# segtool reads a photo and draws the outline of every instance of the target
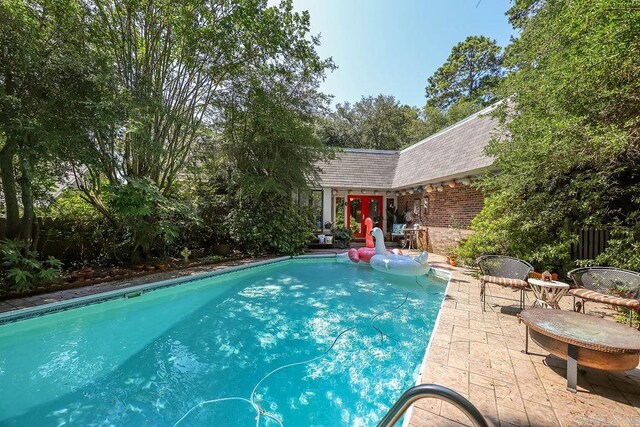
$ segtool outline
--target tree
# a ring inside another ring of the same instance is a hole
[[[93,117],[92,103],[96,100],[93,78],[97,67],[86,41],[85,11],[79,2],[71,0],[26,2],[18,0],[8,0],[0,3],[0,174],[6,207],[6,238],[22,240],[33,247],[38,234],[34,232],[35,213],[34,208],[39,191],[38,184],[50,184],[50,180],[60,163],[75,155],[87,142],[88,121]]]
[[[321,138],[328,146],[396,150],[415,142],[415,138],[422,139],[424,131],[420,126],[419,110],[406,105],[402,105],[392,96],[381,94],[375,97],[370,96],[364,97],[355,104],[346,103],[337,105],[335,110],[322,119],[320,125]]]
[[[501,49],[495,41],[483,36],[471,36],[453,47],[451,53],[444,64],[428,79],[428,85],[425,90],[428,104],[445,110],[462,100],[466,100],[486,105],[494,102],[495,96],[493,89],[502,76],[502,60]]]
[[[512,70],[500,87],[499,94],[510,100],[499,111],[502,125],[510,138],[492,141],[487,152],[494,156],[499,173],[486,177],[481,186],[489,194],[482,211],[471,226],[477,231],[462,248],[463,254],[469,259],[481,252],[502,252],[532,260],[542,268],[571,268],[568,247],[575,239],[573,230],[585,227],[624,227],[631,232],[615,234],[616,239],[630,243],[639,235],[640,205],[640,127],[637,98],[640,93],[640,69],[637,64],[640,47],[640,10],[622,0],[604,1],[579,0],[568,3],[560,0],[538,2],[518,1],[512,10],[522,35],[507,48],[505,65]],[[630,245],[611,244],[606,263],[632,268],[638,265],[619,248]]]
[[[230,210],[226,220],[231,236],[250,254],[270,252],[293,254],[301,252],[311,238],[312,223],[306,209],[292,202],[292,190],[304,193],[317,175],[317,162],[328,158],[331,152],[315,135],[314,120],[319,111],[324,108],[328,98],[318,91],[319,82],[332,62],[318,59],[313,44],[308,44],[295,50],[287,62],[288,67],[257,66],[247,71],[246,76],[233,84],[224,102],[221,149],[226,160],[224,167],[230,171],[228,193]]]
[[[293,12],[291,0],[269,8],[263,0],[204,2],[197,0],[188,0],[177,3],[169,0],[92,0],[92,34],[94,48],[108,56],[113,64],[113,79],[104,79],[102,90],[110,95],[109,102],[102,103],[102,114],[114,118],[111,126],[98,128],[92,132],[94,158],[89,163],[76,165],[78,183],[86,198],[118,228],[135,240],[152,238],[155,242],[134,241],[132,247],[142,250],[141,256],[147,255],[166,233],[152,233],[158,223],[171,224],[157,217],[163,206],[177,202],[177,176],[185,174],[187,162],[214,139],[227,118],[224,113],[229,95],[237,85],[252,77],[257,69],[266,68],[285,79],[292,68],[317,80],[331,63],[318,60],[314,47],[319,40],[308,36],[310,16]],[[297,68],[301,62],[308,65],[306,69]],[[83,166],[89,167],[86,173],[80,173]],[[122,194],[135,203],[127,203]],[[324,70],[319,75],[316,66]]]

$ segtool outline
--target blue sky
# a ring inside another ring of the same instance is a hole
[[[334,103],[347,101],[352,102],[358,101],[362,96],[382,94],[393,95],[403,103],[422,107],[425,102],[424,91],[428,77],[445,61],[454,45],[471,35],[484,35],[496,40],[500,46],[506,46],[513,31],[504,14],[511,4],[507,0],[422,0],[293,0],[296,11],[309,10],[311,18],[311,33],[321,35],[321,45],[317,51],[323,57],[332,57],[339,68],[328,76],[322,87],[323,92],[334,95]]]

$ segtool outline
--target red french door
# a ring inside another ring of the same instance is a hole
[[[356,231],[353,237],[360,238],[364,238],[366,230],[364,222],[367,217],[371,217],[375,226],[383,227],[383,215],[382,206],[383,200],[383,196],[373,196],[355,195],[347,197],[347,224],[351,229],[351,224],[353,223],[357,224]]]

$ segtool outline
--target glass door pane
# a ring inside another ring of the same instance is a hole
[[[363,237],[363,224],[364,218],[362,198],[358,197],[350,198],[349,205],[349,223],[352,230],[354,230],[354,236],[359,237]]]
[[[368,215],[373,221],[374,227],[378,227],[383,228],[382,199],[381,197],[371,197],[368,202],[368,206],[369,210]]]

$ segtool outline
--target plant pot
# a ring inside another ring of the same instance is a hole
[[[157,270],[162,271],[166,270],[168,266],[166,265],[168,264],[157,264],[156,266]]]
[[[453,266],[458,266],[457,257],[450,255],[446,257],[449,264]]]
[[[135,271],[143,271],[145,267],[144,265],[140,264],[139,264],[135,266]]]

